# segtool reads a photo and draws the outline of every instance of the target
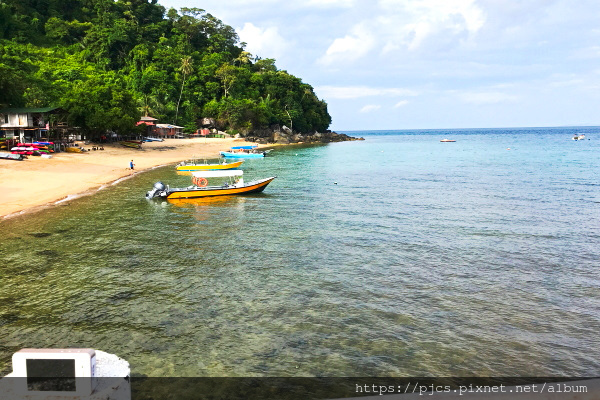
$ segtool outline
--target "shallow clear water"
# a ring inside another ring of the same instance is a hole
[[[248,179],[278,175],[262,194],[243,197],[217,198],[178,204],[143,199],[155,181],[186,185],[190,178],[176,175],[172,166],[152,170],[98,192],[29,216],[0,222],[0,373],[9,373],[11,353],[23,347],[89,347],[112,352],[130,361],[134,373],[155,376],[333,376],[598,375],[600,371],[600,174],[600,128],[554,128],[549,129],[353,132],[367,141],[275,149],[265,160],[249,160],[243,165]],[[572,141],[572,135],[583,131],[592,140]],[[445,137],[456,139],[457,143],[439,143]]]

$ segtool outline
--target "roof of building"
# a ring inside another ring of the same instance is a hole
[[[157,119],[149,116],[143,116],[139,119],[142,121],[157,121]]]
[[[160,128],[173,129],[183,129],[184,127],[168,124],[156,124],[156,126]]]
[[[15,114],[36,113],[47,113],[55,111],[64,111],[62,108],[58,107],[46,107],[42,108],[10,108],[0,109],[0,113],[7,114]]]

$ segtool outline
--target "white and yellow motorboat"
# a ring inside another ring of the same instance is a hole
[[[277,177],[271,177],[244,183],[242,170],[208,170],[208,171],[192,172],[192,181],[193,185],[185,188],[172,188],[160,182],[155,183],[153,189],[147,192],[146,198],[150,199],[154,198],[179,199],[187,199],[216,196],[239,195],[258,193],[263,191],[269,183]],[[208,186],[208,178],[229,178],[229,180],[220,186]]]
[[[214,164],[208,164],[204,159],[204,163],[196,159],[185,161],[176,166],[176,171],[187,172],[209,170],[225,170],[232,169],[240,167],[244,160],[240,161],[231,163],[226,162]]]

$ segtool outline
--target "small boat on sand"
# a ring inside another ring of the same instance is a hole
[[[223,170],[232,169],[240,167],[244,160],[231,163],[226,163],[226,162],[214,164],[208,164],[204,159],[204,163],[196,159],[185,161],[177,165],[176,170],[179,171],[189,171],[212,170]]]
[[[65,148],[65,151],[71,153],[82,153],[86,151],[85,149],[81,147],[76,144],[72,145],[70,145]]]
[[[456,140],[447,139],[443,139],[439,141],[442,142],[447,143],[450,142],[456,142]]]
[[[142,141],[122,141],[118,143],[126,147],[133,148],[141,148]]]
[[[270,182],[277,177],[271,177],[244,183],[242,170],[213,170],[211,171],[204,171],[192,172],[193,177],[192,180],[193,185],[185,188],[173,188],[166,186],[161,182],[156,182],[152,190],[148,191],[146,195],[147,199],[157,198],[155,197],[170,199],[186,199],[217,196],[238,195],[242,195],[262,192]],[[208,186],[208,182],[207,178],[229,178],[229,181],[219,186]]]
[[[122,141],[118,143],[126,147],[135,148],[141,148],[142,143],[143,143],[142,141],[133,140],[129,140],[125,141]]]
[[[16,154],[5,152],[0,152],[0,159],[4,159],[21,161],[28,157],[25,156],[27,155],[20,154]]]

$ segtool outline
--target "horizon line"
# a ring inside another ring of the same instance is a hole
[[[528,129],[551,128],[600,128],[600,125],[558,125],[556,126],[518,126],[496,127],[474,127],[452,128],[400,128],[378,129],[330,129],[332,131],[349,132],[372,131],[376,132],[385,131],[397,131],[420,130],[464,130],[487,129]]]

